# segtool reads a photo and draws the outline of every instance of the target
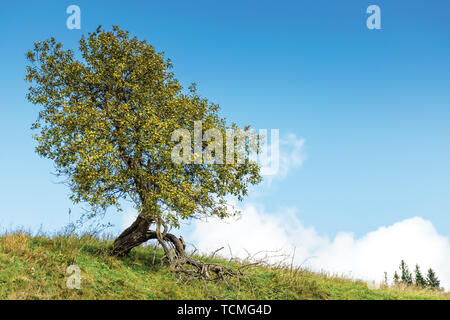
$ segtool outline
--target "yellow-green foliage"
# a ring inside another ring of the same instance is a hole
[[[58,175],[64,176],[72,191],[71,197],[75,202],[84,201],[96,208],[104,209],[109,206],[118,206],[121,198],[128,197],[132,199],[140,212],[152,218],[161,218],[173,225],[195,214],[205,214],[227,216],[229,211],[224,200],[226,195],[234,195],[240,198],[246,195],[248,186],[260,182],[259,166],[247,156],[242,164],[236,162],[219,165],[176,163],[172,160],[172,152],[179,141],[172,139],[175,129],[193,134],[196,120],[201,122],[203,130],[213,129],[225,136],[227,129],[237,127],[233,124],[227,126],[225,120],[218,115],[219,106],[198,95],[193,85],[189,92],[185,92],[170,70],[172,63],[145,41],[140,40],[115,26],[112,31],[105,31],[100,28],[80,40],[77,54],[65,48],[53,38],[35,43],[34,48],[27,53],[28,62],[26,80],[31,83],[27,99],[40,107],[39,117],[33,126],[39,154],[54,161]],[[200,142],[201,148],[191,155],[193,159],[201,156],[205,142]]]
[[[393,288],[385,287],[375,290],[369,289],[364,282],[314,273],[306,270],[291,270],[284,268],[257,267],[247,269],[245,277],[229,279],[228,282],[204,282],[200,280],[187,281],[178,279],[161,260],[162,252],[151,247],[136,247],[127,258],[110,257],[109,252],[112,243],[108,240],[103,240],[87,235],[81,237],[69,236],[58,236],[51,238],[43,236],[31,236],[25,233],[17,232],[0,236],[0,299],[450,299],[450,295],[435,291],[415,288]],[[66,282],[69,276],[66,272],[68,266],[74,264],[81,268],[81,290],[67,289]],[[238,268],[239,263],[215,260]]]

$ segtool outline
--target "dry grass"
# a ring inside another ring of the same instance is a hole
[[[28,251],[28,245],[30,238],[30,234],[24,232],[18,231],[13,233],[7,234],[2,237],[2,247],[5,253],[16,254],[20,255],[22,254],[26,251]]]

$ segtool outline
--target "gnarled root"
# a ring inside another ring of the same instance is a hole
[[[199,260],[191,256],[186,253],[186,244],[181,236],[179,238],[174,235],[167,232],[168,228],[162,218],[150,219],[145,219],[139,216],[131,226],[122,232],[122,233],[114,242],[112,254],[119,256],[127,255],[132,248],[136,247],[149,240],[156,239],[162,247],[165,253],[165,257],[168,261],[170,266],[176,273],[183,274],[195,279],[212,280],[223,280],[227,276],[237,276],[241,275],[241,270],[235,271],[228,267],[213,263],[207,263]],[[149,227],[156,222],[156,231],[149,230]],[[163,231],[160,230],[163,226]]]
[[[148,239],[157,239],[164,249],[166,258],[168,259],[170,265],[176,273],[181,273],[197,279],[210,280],[216,281],[217,280],[222,280],[227,276],[236,276],[241,274],[240,270],[235,271],[228,267],[213,263],[206,263],[186,254],[186,245],[182,237],[179,238],[172,234],[165,232],[159,237],[157,231],[149,230],[147,234]],[[169,246],[170,244],[173,248],[173,256]]]

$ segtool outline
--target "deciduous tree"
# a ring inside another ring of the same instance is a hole
[[[26,78],[31,84],[28,95],[29,101],[40,106],[39,116],[33,127],[37,144],[36,151],[42,156],[53,160],[57,175],[65,178],[71,190],[71,199],[75,202],[88,202],[94,213],[112,206],[120,208],[121,199],[132,199],[139,213],[137,219],[115,240],[113,251],[115,255],[126,255],[131,249],[150,239],[157,239],[166,251],[167,259],[172,260],[185,256],[185,245],[183,239],[168,233],[168,226],[179,226],[181,220],[199,216],[227,217],[231,214],[225,199],[230,195],[240,199],[247,194],[248,187],[261,181],[259,166],[247,156],[242,163],[211,164],[205,163],[174,163],[171,156],[173,147],[180,141],[172,141],[172,134],[177,129],[185,129],[189,132],[194,132],[194,121],[201,121],[204,130],[217,129],[225,136],[228,129],[238,129],[234,124],[229,125],[219,115],[219,106],[199,96],[194,85],[188,90],[184,90],[171,71],[171,62],[144,40],[139,40],[117,26],[107,32],[100,27],[95,31],[80,39],[78,51],[67,50],[53,38],[35,43],[34,48],[27,53],[28,64]],[[168,243],[175,247],[175,251],[170,250]],[[248,156],[250,149],[244,148]],[[194,153],[192,157],[203,156]]]

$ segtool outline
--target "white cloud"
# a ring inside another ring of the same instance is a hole
[[[296,134],[290,133],[285,137],[280,140],[280,176],[285,177],[288,173],[292,169],[300,167],[306,159],[306,155],[304,154],[303,149],[305,143],[305,139],[301,138],[297,138]]]
[[[278,150],[270,150],[267,155],[267,162],[263,161],[262,175],[265,176],[269,184],[275,179],[284,179],[290,171],[301,166],[306,159],[306,155],[303,151],[305,142],[305,139],[299,138],[293,133],[289,133],[278,140]],[[274,144],[274,141],[270,142]]]
[[[382,281],[386,270],[390,279],[403,258],[412,270],[417,262],[422,269],[423,274],[430,267],[436,271],[441,281],[441,285],[448,290],[450,286],[450,247],[448,239],[438,234],[431,222],[418,217],[404,220],[387,227],[382,227],[359,238],[348,232],[341,232],[333,240],[319,235],[313,228],[305,228],[295,215],[295,210],[289,209],[279,214],[267,214],[262,208],[251,204],[242,209],[242,218],[236,221],[230,218],[227,222],[211,219],[207,222],[197,221],[193,224],[192,238],[197,248],[204,252],[210,252],[220,247],[231,247],[234,256],[243,258],[247,257],[247,251],[253,254],[262,250],[267,251],[283,249],[286,254],[292,254],[294,246],[296,248],[294,260],[297,265],[303,264],[313,270],[321,270],[358,279]],[[222,250],[221,254],[228,254],[228,250]]]

